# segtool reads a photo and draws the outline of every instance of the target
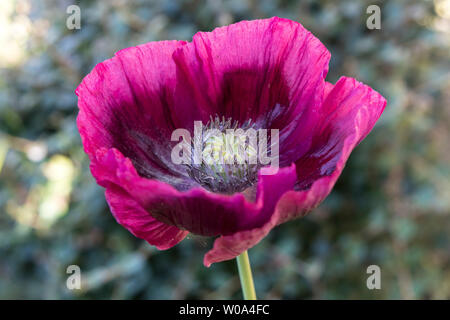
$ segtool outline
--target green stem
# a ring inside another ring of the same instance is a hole
[[[236,258],[237,262],[240,279],[243,295],[245,300],[257,300],[256,296],[251,269],[250,263],[247,251],[245,251]]]

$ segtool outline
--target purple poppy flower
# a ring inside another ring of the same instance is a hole
[[[275,17],[270,19],[241,22],[207,32],[196,33],[192,42],[178,41],[153,42],[119,51],[114,57],[99,64],[84,79],[77,89],[79,112],[77,122],[85,150],[91,160],[91,171],[98,184],[104,187],[107,201],[116,220],[136,236],[144,239],[159,249],[168,249],[182,240],[188,233],[216,237],[213,248],[204,256],[205,265],[234,258],[260,241],[274,226],[304,215],[315,207],[328,195],[342,171],[351,152],[368,134],[383,111],[387,102],[380,94],[354,79],[343,77],[334,85],[325,81],[330,55],[325,46],[299,23]],[[233,171],[224,180],[202,167],[174,163],[170,155],[177,142],[170,139],[173,131],[182,127],[193,133],[195,120],[222,131],[232,126],[243,127],[249,125],[258,128],[279,129],[279,171],[272,175],[263,175],[259,166],[239,175]]]

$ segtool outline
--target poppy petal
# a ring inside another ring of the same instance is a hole
[[[192,42],[185,45],[173,54],[180,71],[180,82],[178,97],[184,100],[187,106],[206,109],[205,116],[217,114],[243,123],[250,119],[258,123],[263,127],[283,128],[287,119],[311,106],[320,104],[323,82],[328,70],[330,54],[320,41],[316,38],[299,23],[289,20],[276,17],[268,19],[249,21],[243,21],[224,27],[217,28],[211,32],[200,32],[194,35]]]
[[[293,188],[296,180],[295,166],[280,169],[275,175],[259,175],[255,202],[248,201],[241,192],[233,195],[224,195],[209,192],[202,188],[195,188],[181,192],[166,183],[141,177],[137,173],[130,160],[124,157],[117,149],[100,149],[95,160],[91,164],[92,175],[97,179],[97,183],[108,189],[118,184],[152,216],[163,223],[197,234],[206,236],[229,235],[242,230],[251,229],[262,225],[269,219],[278,201],[283,194]]]
[[[301,155],[296,162],[297,168],[298,182],[296,188],[300,190],[307,189],[313,181],[323,176],[329,175],[335,170],[337,163],[342,157],[345,139],[350,136],[354,135],[356,139],[355,144],[352,149],[364,139],[371,130],[382,113],[386,105],[386,100],[376,91],[352,78],[342,77],[333,87],[329,92],[320,110],[320,117],[313,133],[311,146],[308,151]]]
[[[186,189],[192,186],[192,181],[188,179],[184,167],[173,164],[170,157],[172,148],[171,141],[171,135],[174,129],[185,126],[183,114],[193,112],[183,109],[177,109],[173,101],[173,92],[176,80],[176,67],[171,57],[175,50],[185,45],[185,41],[164,41],[150,43],[121,50],[114,57],[99,64],[83,80],[76,90],[79,100],[79,113],[77,122],[85,150],[92,160],[95,155],[95,151],[101,148],[117,148],[127,157],[131,159],[140,175],[168,182],[180,189]]]
[[[306,155],[296,163],[297,174],[304,190],[300,191],[289,191],[283,195],[269,220],[263,226],[238,232],[231,235],[223,236],[215,240],[214,247],[205,255],[204,263],[207,267],[213,263],[231,259],[246,250],[252,247],[268,234],[271,229],[284,222],[304,215],[321,203],[330,192],[340,175],[351,152],[370,131],[383,111],[387,101],[379,94],[369,87],[350,78],[341,78],[335,86],[330,90],[323,107],[323,119],[319,124],[316,132],[314,148]]]
[[[110,185],[105,192],[105,196],[113,215],[117,221],[119,223],[131,232],[134,236],[144,239],[150,244],[155,246],[160,250],[165,250],[170,248],[177,244],[185,238],[188,233],[189,232],[181,230],[174,226],[167,225],[155,219],[145,210],[124,190],[120,187],[115,185]]]

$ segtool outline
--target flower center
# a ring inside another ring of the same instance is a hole
[[[252,157],[256,157],[257,155],[255,147],[247,143],[247,136],[237,134],[234,132],[218,132],[218,133],[206,138],[202,152],[202,157],[204,162],[211,167],[215,168],[216,172],[223,174],[226,173],[226,168],[225,164],[247,164]]]
[[[231,194],[237,192],[241,192],[251,186],[256,182],[258,169],[256,136],[251,134],[253,130],[249,121],[241,127],[236,121],[221,119],[217,116],[210,120],[206,126],[202,127],[201,142],[201,164],[188,164],[188,172],[190,176],[200,184],[209,190],[215,192]]]

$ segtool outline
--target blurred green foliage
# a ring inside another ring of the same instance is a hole
[[[333,192],[322,205],[306,217],[280,226],[250,251],[257,291],[260,298],[355,299],[450,298],[450,150],[448,141],[450,136],[450,0],[337,1],[255,0],[207,1],[128,1],[2,0],[0,14],[0,283],[0,298],[75,299],[98,298],[126,299],[215,298],[224,299],[241,297],[235,262],[229,261],[206,268],[202,265],[203,255],[211,245],[211,240],[193,236],[169,251],[159,251],[129,233],[115,222],[105,202],[102,188],[98,187],[91,176],[76,126],[77,102],[74,89],[95,64],[110,57],[118,50],[150,41],[169,39],[190,39],[195,32],[242,20],[279,16],[299,21],[325,44],[333,55],[327,80],[334,82],[342,75],[354,77],[381,92],[389,100],[386,110],[372,133],[354,152]],[[69,291],[66,287],[66,267],[72,264],[80,265],[82,273],[82,290]],[[382,290],[366,289],[366,268],[372,264],[380,265],[382,275]],[[66,7],[75,3],[81,7],[81,30],[66,29]],[[379,4],[382,15],[381,30],[368,30],[366,9],[369,4]]]

